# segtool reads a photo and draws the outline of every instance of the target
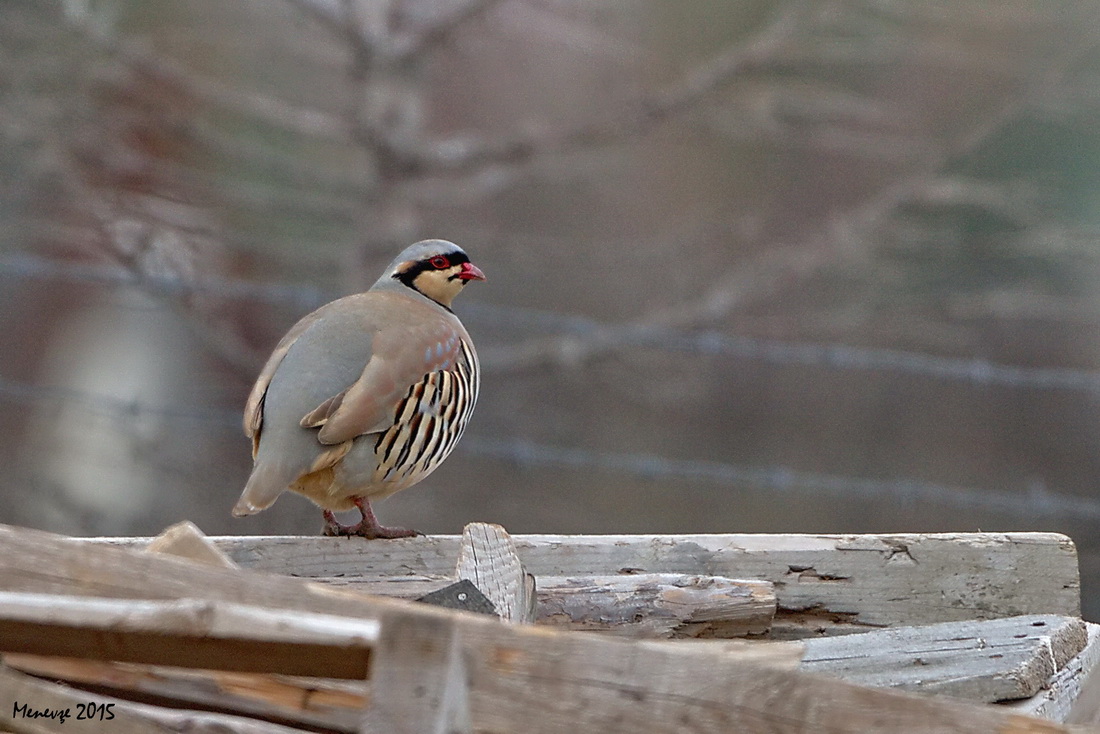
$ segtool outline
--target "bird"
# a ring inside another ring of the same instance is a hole
[[[471,281],[485,281],[485,275],[456,243],[432,238],[406,247],[367,291],[340,298],[303,317],[281,339],[260,373],[246,402],[243,420],[245,435],[252,440],[253,469],[231,514],[242,518],[270,507],[287,488],[310,499],[323,510],[323,535],[397,539],[421,534],[414,530],[380,525],[370,504],[414,485],[432,473],[453,450],[469,422],[480,389],[480,368],[473,342],[450,304]],[[334,512],[360,510],[361,522],[347,526],[337,522]]]

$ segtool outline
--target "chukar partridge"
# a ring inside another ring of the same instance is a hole
[[[412,486],[433,472],[454,448],[471,416],[479,389],[479,364],[471,338],[450,307],[453,299],[471,280],[484,280],[484,274],[457,245],[441,240],[424,240],[401,251],[370,290],[333,301],[301,319],[279,342],[260,374],[247,401],[244,417],[245,434],[252,438],[254,469],[232,513],[239,517],[269,508],[287,488],[308,498],[323,509],[325,535],[360,535],[371,539],[413,536],[417,531],[380,526],[369,503]],[[352,527],[338,524],[333,511],[360,509],[363,519]]]

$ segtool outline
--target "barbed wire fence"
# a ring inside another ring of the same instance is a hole
[[[805,366],[844,370],[873,370],[985,386],[1000,386],[1046,390],[1071,390],[1100,394],[1100,371],[1007,365],[980,358],[957,358],[903,350],[861,347],[835,343],[811,343],[724,334],[715,330],[690,330],[650,325],[616,325],[581,316],[519,307],[488,304],[466,297],[460,311],[469,323],[504,324],[524,331],[600,344],[608,349],[645,348],[709,356],[717,355],[787,366]],[[138,275],[109,264],[60,262],[39,256],[24,254],[0,258],[0,278],[20,280],[55,279],[109,286],[132,285],[170,297],[200,293],[229,301],[247,301],[281,305],[294,312],[306,313],[341,295],[312,285],[271,282],[265,283],[225,277],[202,277],[188,280],[172,275]],[[483,369],[489,372],[509,372],[520,368],[509,346],[491,344],[482,350]]]
[[[221,81],[163,56],[140,39],[127,39],[89,3],[66,3],[69,22],[84,28],[87,39],[136,76],[155,78],[198,102],[310,140],[327,140],[365,152],[377,163],[383,193],[367,207],[362,202],[377,183],[303,167],[303,162],[188,117],[189,134],[231,165],[258,165],[295,183],[286,190],[205,174],[215,196],[271,208],[291,206],[354,219],[377,217],[379,250],[404,239],[417,203],[435,196],[477,197],[502,188],[515,170],[534,161],[636,139],[676,116],[695,111],[694,125],[753,139],[780,139],[870,158],[917,161],[913,169],[803,238],[762,237],[760,250],[681,302],[622,323],[512,306],[504,307],[465,298],[458,309],[474,334],[523,333],[514,341],[479,341],[484,370],[489,377],[580,364],[634,349],[851,373],[870,373],[1015,390],[1074,392],[1089,400],[1100,390],[1100,373],[1087,370],[1022,366],[912,351],[750,337],[702,327],[776,291],[779,283],[805,282],[829,267],[868,260],[873,236],[902,207],[925,199],[955,205],[973,202],[1014,209],[1011,192],[944,175],[950,161],[972,152],[1029,108],[1064,103],[1069,77],[1093,49],[1096,23],[1080,21],[1052,56],[1012,81],[1015,91],[939,140],[925,130],[890,123],[890,105],[860,93],[816,88],[804,95],[788,92],[787,107],[844,109],[846,117],[798,127],[772,99],[763,111],[739,109],[719,126],[704,103],[734,77],[833,62],[843,55],[886,60],[919,45],[898,43],[882,27],[854,48],[849,34],[832,37],[821,29],[845,13],[867,9],[888,28],[900,28],[915,15],[920,25],[947,26],[940,7],[853,2],[823,4],[792,0],[751,35],[720,49],[683,75],[599,119],[568,127],[433,140],[417,124],[424,91],[408,95],[408,62],[504,4],[496,0],[466,0],[409,33],[391,34],[378,18],[337,0],[290,0],[290,5],[329,29],[355,60],[345,72],[349,95],[372,101],[348,115],[302,106]],[[205,211],[179,212],[180,195],[164,222],[140,198],[90,186],[82,176],[62,177],[66,191],[97,220],[80,237],[100,262],[61,261],[28,253],[0,258],[0,279],[19,285],[53,280],[112,288],[134,286],[171,304],[202,296],[211,302],[277,305],[289,313],[304,313],[340,294],[300,283],[260,283],[193,270],[149,267],[159,238],[185,242],[227,239],[235,244],[257,235],[205,220]],[[812,493],[849,499],[887,498],[900,503],[929,502],[1060,519],[1100,517],[1100,500],[1049,491],[1037,483],[1024,493],[951,486],[906,477],[886,479],[800,471],[777,465],[759,466],[562,446],[476,432],[476,425],[459,450],[521,467],[554,467],[614,472],[636,477]],[[0,376],[0,401],[23,405],[65,404],[125,423],[143,415],[166,418],[195,430],[240,432],[238,409],[149,402]],[[217,309],[204,307],[182,314],[245,379],[254,356],[211,320]],[[96,151],[101,169],[130,175],[133,149]],[[140,163],[172,184],[191,180],[196,171],[180,176],[177,163],[146,156]],[[1004,58],[977,49],[948,47],[961,60],[1000,66]],[[144,225],[136,246],[122,246],[118,222]],[[66,151],[69,141],[55,131],[52,148]],[[366,73],[365,60],[393,67]],[[445,193],[446,182],[464,182]],[[70,161],[62,171],[82,170]],[[984,24],[985,8],[973,16]]]
[[[459,309],[475,334],[479,326],[491,333],[494,323],[553,336],[598,341],[603,351],[642,348],[702,355],[717,355],[775,365],[894,373],[902,377],[953,381],[976,386],[999,386],[1013,389],[1075,391],[1090,397],[1100,393],[1100,371],[1005,365],[982,359],[945,357],[915,352],[826,344],[803,343],[656,327],[618,326],[578,316],[513,307],[503,307],[474,301]],[[754,466],[718,461],[676,459],[649,453],[620,453],[546,444],[513,437],[478,433],[475,428],[460,444],[461,452],[526,468],[557,468],[606,471],[654,480],[678,480],[727,486],[750,486],[771,491],[813,493],[849,500],[876,499],[911,505],[926,502],[955,507],[1058,519],[1100,519],[1100,499],[1058,493],[1033,483],[1025,493],[944,485],[913,478],[882,479],[800,471],[783,466]],[[0,278],[17,281],[58,280],[112,287],[134,285],[168,295],[186,295],[197,292],[223,299],[277,304],[299,312],[312,309],[336,296],[312,285],[287,283],[262,283],[223,277],[188,281],[168,275],[138,277],[132,272],[113,265],[64,262],[27,254],[0,259]],[[0,376],[0,400],[32,406],[53,402],[66,404],[123,422],[146,415],[188,423],[199,429],[238,433],[242,417],[239,409],[150,403],[66,387],[36,384]],[[487,375],[514,370],[507,346],[487,345],[483,367]]]

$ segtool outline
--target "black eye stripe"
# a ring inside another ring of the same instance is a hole
[[[428,271],[435,272],[458,266],[470,262],[470,258],[463,252],[458,251],[443,253],[438,253],[413,262],[408,263],[404,270],[397,270],[390,276],[418,293],[424,293],[415,284],[416,279],[423,273]],[[447,282],[460,280],[460,285],[465,286],[469,282],[459,278],[460,271],[446,277]],[[436,268],[432,263],[433,259],[443,257],[449,262],[442,268]]]
[[[403,282],[407,285],[411,285],[412,281],[423,272],[436,269],[432,264],[432,260],[437,257],[443,257],[447,259],[450,267],[470,262],[469,258],[465,253],[456,251],[451,253],[442,253],[411,263],[405,270],[394,272],[392,277]]]

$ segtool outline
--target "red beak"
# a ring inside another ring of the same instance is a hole
[[[473,280],[487,280],[481,269],[469,262],[462,263],[462,271],[458,274],[458,278],[466,281]]]

